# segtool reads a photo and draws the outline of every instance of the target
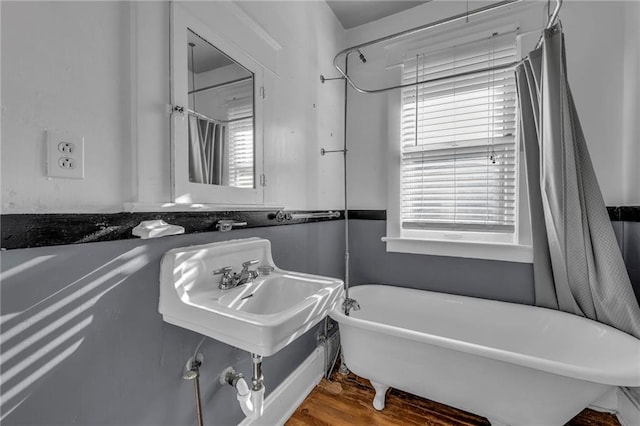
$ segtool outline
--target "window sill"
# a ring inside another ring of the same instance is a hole
[[[382,239],[386,244],[386,251],[392,252],[444,256],[506,261],[524,263],[533,263],[533,251],[531,246],[515,244],[459,241],[435,240],[429,240],[414,238],[382,237]]]

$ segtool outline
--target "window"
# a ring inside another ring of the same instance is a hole
[[[400,95],[399,205],[396,219],[400,224],[396,237],[414,239],[511,245],[518,244],[518,221],[519,151],[517,146],[516,89],[515,75],[512,68],[486,70],[497,66],[511,64],[519,60],[515,31],[501,34],[495,33],[439,50],[415,52],[407,55],[402,68],[402,84],[431,80],[431,82],[403,88]]]
[[[245,92],[249,89],[249,93],[243,93],[237,90],[231,97],[227,96],[228,124],[227,130],[228,134],[228,145],[226,163],[228,166],[228,185],[233,187],[244,188],[254,188],[254,148],[253,125],[254,121],[252,112],[253,108],[252,84],[248,84],[243,88]]]

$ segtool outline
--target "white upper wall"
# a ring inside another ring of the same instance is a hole
[[[130,121],[129,97],[128,10],[126,3],[88,2],[1,2],[2,106],[2,213],[37,213],[67,211],[104,211],[121,210],[122,202],[129,197],[130,161],[128,148]],[[46,178],[45,133],[46,129],[72,132],[85,137],[85,180]]]
[[[638,5],[614,1],[565,1],[560,15],[566,37],[569,80],[597,176],[607,205],[638,203],[638,123],[638,71],[637,54],[640,44],[637,25]],[[351,91],[349,95],[348,124],[350,209],[386,209],[386,153],[388,140],[387,115],[387,95],[362,95]],[[352,46],[464,12],[467,6],[467,1],[435,1],[347,31],[347,46]],[[386,55],[382,48],[368,47],[363,50],[369,61],[363,65],[353,57],[350,63],[350,73],[365,88],[375,88],[398,83],[386,80],[390,73],[384,71]],[[546,23],[545,2],[512,5],[521,33],[540,28]],[[625,63],[625,49],[636,52],[635,60],[627,58]],[[471,10],[491,2],[470,2]],[[504,11],[494,15],[504,22]],[[635,14],[629,19],[626,9],[633,10]],[[624,168],[624,158],[632,158]],[[624,104],[631,106],[623,114]],[[472,24],[478,20],[472,17]]]
[[[170,200],[170,130],[166,106],[169,102],[169,7],[167,2],[3,2],[0,11],[2,18],[2,213],[89,212],[121,212],[125,202],[164,203]],[[342,161],[340,156],[320,157],[320,148],[334,148],[342,145],[342,85],[321,85],[319,74],[330,74],[333,55],[344,47],[344,31],[326,2],[214,2],[185,4],[223,37],[248,21],[257,31],[232,41],[268,68],[267,105],[265,120],[265,172],[267,176],[265,202],[293,209],[342,209]],[[85,137],[85,180],[46,178],[44,129],[69,130]],[[272,42],[280,46],[275,55],[262,47]]]
[[[640,2],[636,1],[624,3],[625,4],[624,65],[623,85],[624,89],[623,116],[623,141],[624,145],[623,150],[624,163],[623,174],[624,179],[623,184],[625,200],[626,205],[640,205],[640,119],[640,64]]]
[[[124,202],[163,203],[170,199],[169,120],[164,109],[169,101],[168,69],[169,11],[168,2],[2,2],[0,8],[2,23],[2,213],[63,212],[122,212]],[[336,76],[331,59],[342,48],[465,11],[466,1],[433,2],[345,32],[325,2],[242,2],[197,4],[228,24],[224,29],[248,17],[281,48],[269,57],[258,34],[240,41],[241,47],[272,70],[267,94],[269,105],[265,135],[266,202],[294,209],[342,209],[342,155],[319,156],[320,148],[338,149],[342,148],[342,81],[320,83],[319,75]],[[591,1],[566,1],[561,14],[567,42],[569,79],[606,204],[640,204],[639,97],[640,7],[637,2]],[[386,170],[387,116],[385,95],[359,95],[349,93],[350,208],[386,209]],[[85,180],[47,179],[45,163],[45,129],[70,131],[85,136]],[[363,67],[353,56],[350,70],[370,88],[381,84],[375,54],[365,50],[369,60]],[[541,26],[545,15],[540,11],[528,25]],[[488,2],[470,2],[472,8]]]
[[[624,57],[625,45],[632,43],[638,46],[639,40],[625,40],[625,2],[615,1],[569,1],[564,4],[561,14],[563,28],[565,35],[568,79],[594,167],[606,205],[619,205],[629,203],[624,191],[625,183],[631,178],[625,174],[624,161],[623,111],[625,87],[624,77]],[[636,120],[640,113],[636,110],[635,114]]]
[[[266,202],[281,203],[288,208],[307,209],[342,209],[344,205],[343,186],[343,160],[340,154],[320,156],[320,148],[341,149],[343,144],[343,84],[320,83],[320,75],[335,75],[332,61],[335,54],[344,48],[345,32],[332,11],[324,1],[293,1],[277,2],[263,1],[237,3],[248,15],[261,25],[282,47],[278,59],[278,78],[274,79],[272,88],[267,87],[267,97],[273,96],[266,105],[271,115],[268,121],[274,124],[265,126],[265,172],[267,176]]]

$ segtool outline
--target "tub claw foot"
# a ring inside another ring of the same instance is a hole
[[[389,387],[375,382],[371,381],[373,387],[376,392],[373,402],[374,408],[379,411],[383,410],[385,406],[386,392]]]

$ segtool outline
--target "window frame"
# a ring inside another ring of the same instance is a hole
[[[401,90],[395,90],[387,94],[389,133],[388,142],[387,211],[387,236],[383,238],[388,252],[446,256],[529,263],[533,263],[533,252],[531,244],[531,232],[523,148],[520,138],[519,123],[517,119],[515,141],[518,155],[516,185],[517,190],[515,214],[516,214],[515,229],[513,234],[468,231],[407,229],[402,229],[401,206],[401,160],[402,156],[401,135]],[[516,48],[518,60],[525,56],[533,47],[534,34],[516,34]],[[468,40],[485,36],[487,32],[496,30],[476,30],[461,31],[446,42],[452,46]],[[395,77],[398,81],[402,81],[402,67],[398,66],[392,70],[397,73]],[[420,48],[435,48],[427,43],[422,43]],[[510,28],[515,29],[516,25],[510,25],[499,30],[506,31]]]

